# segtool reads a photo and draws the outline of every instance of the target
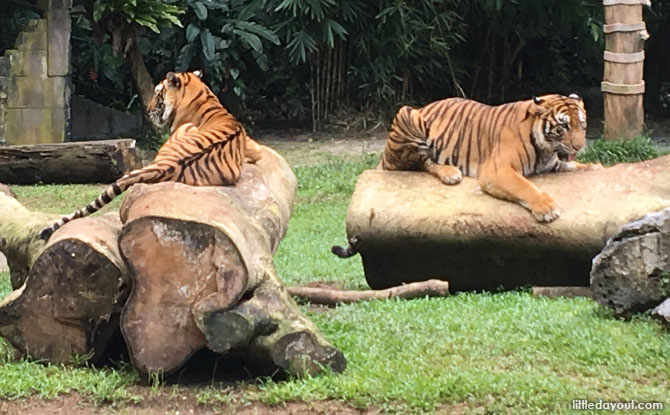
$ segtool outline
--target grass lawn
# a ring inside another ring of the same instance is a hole
[[[530,414],[570,414],[591,412],[570,410],[572,399],[617,401],[664,402],[664,411],[639,412],[670,414],[670,334],[645,315],[626,322],[615,318],[590,299],[538,299],[524,291],[499,293],[455,295],[449,298],[402,301],[391,300],[341,306],[326,312],[306,312],[345,355],[349,363],[345,373],[300,380],[274,381],[266,378],[252,384],[245,381],[196,388],[197,401],[213,406],[257,401],[269,404],[297,401],[338,400],[358,408],[373,406],[389,412],[405,413]],[[366,287],[359,256],[344,261],[329,253],[331,244],[344,244],[346,208],[358,173],[377,164],[376,156],[365,154],[340,156],[318,155],[310,165],[300,165],[299,150],[284,152],[299,178],[299,196],[287,235],[276,254],[277,269],[287,285],[318,281],[337,281],[352,289]],[[49,366],[27,360],[12,361],[9,346],[0,340],[0,400],[34,396],[49,397],[75,392],[92,401],[122,404],[143,399],[137,392],[138,375],[128,366],[102,369]],[[30,208],[53,212],[68,212],[92,200],[104,186],[18,186],[13,188],[22,202]],[[0,295],[9,293],[8,274],[0,274]],[[152,391],[169,395],[171,386],[153,386]]]

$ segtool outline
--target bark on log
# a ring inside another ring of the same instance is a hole
[[[345,368],[344,356],[326,340],[315,325],[304,316],[285,290],[275,272],[272,255],[287,227],[297,186],[295,177],[284,160],[270,149],[264,148],[261,160],[255,165],[245,164],[241,180],[233,187],[189,187],[174,182],[149,186],[135,186],[126,194],[120,215],[126,224],[120,239],[121,251],[136,278],[120,325],[135,367],[143,373],[156,371],[167,374],[177,369],[196,351],[205,347],[222,354],[240,351],[273,363],[298,375],[317,374],[327,366],[338,372]]]
[[[293,286],[287,288],[289,294],[302,300],[315,304],[330,306],[334,306],[338,304],[354,303],[364,301],[397,298],[408,299],[426,297],[444,297],[449,295],[449,285],[448,281],[432,280],[417,282],[383,290],[342,290],[316,287],[302,286]]]
[[[379,289],[432,278],[449,280],[452,290],[491,290],[500,286],[511,287],[524,285],[551,286],[588,286],[592,259],[623,224],[654,211],[670,206],[670,156],[634,164],[623,164],[602,170],[542,175],[530,180],[551,195],[563,209],[563,215],[550,225],[537,223],[523,207],[497,199],[482,193],[475,179],[464,178],[458,186],[446,186],[430,175],[413,172],[366,171],[359,177],[347,214],[347,237],[358,240],[356,247],[362,256],[367,281],[372,288]]]
[[[645,311],[656,306],[670,294],[670,208],[647,215],[641,219],[627,224],[620,229],[615,236],[610,239],[604,249],[593,260],[593,267],[591,271],[591,285],[595,300],[604,306],[612,308],[618,316],[628,316],[634,312]]]
[[[47,144],[11,146],[0,147],[0,182],[15,184],[60,183],[111,183],[127,172],[141,167],[141,161],[135,150],[135,140],[129,139]]]
[[[41,228],[56,216],[30,212],[17,201],[4,193],[0,193],[0,249],[6,256],[9,264],[14,291],[0,302],[0,334],[21,352],[35,359],[58,363],[71,362],[77,356],[80,362],[97,362],[105,353],[112,339],[119,336],[118,320],[122,306],[128,294],[128,275],[118,250],[117,239],[121,228],[119,219],[86,218],[69,223],[53,235],[46,246],[38,237]]]

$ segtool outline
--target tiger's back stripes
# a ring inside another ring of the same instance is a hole
[[[393,120],[384,152],[378,165],[378,169],[427,171],[447,184],[458,184],[464,175],[478,178],[481,189],[492,196],[521,204],[540,222],[550,222],[560,217],[560,209],[551,197],[524,177],[534,174],[603,168],[598,164],[584,164],[574,161],[575,154],[585,145],[586,112],[581,98],[575,94],[568,96],[553,94],[533,99],[492,106],[461,98],[451,98],[435,102],[418,109],[406,106],[401,108]],[[347,248],[333,247],[332,252],[341,257],[349,257],[357,252],[354,235]]]
[[[42,231],[40,237],[46,241],[55,231],[69,221],[92,214],[107,204],[134,184],[141,183],[149,184],[166,181],[175,181],[196,186],[234,185],[239,179],[245,158],[252,162],[256,161],[260,156],[258,145],[248,137],[241,123],[226,110],[212,92],[200,79],[199,73],[175,73],[169,72],[163,81],[156,86],[155,93],[148,107],[149,116],[156,125],[171,124],[171,136],[159,150],[152,164],[129,173],[107,187],[97,199],[83,208],[69,215],[65,216]]]

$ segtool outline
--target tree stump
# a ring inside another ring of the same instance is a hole
[[[629,140],[642,135],[644,122],[643,95],[645,91],[643,76],[644,52],[644,41],[649,38],[643,18],[642,5],[650,6],[650,0],[603,0],[605,22],[603,29],[605,34],[606,48],[604,55],[604,73],[601,87],[604,99],[604,135],[606,140]]]
[[[602,250],[608,240],[625,223],[670,206],[670,155],[653,160],[632,164],[622,164],[601,170],[541,175],[531,178],[532,182],[555,199],[563,211],[562,216],[551,224],[540,224],[521,206],[494,198],[480,191],[476,179],[466,178],[458,186],[446,186],[430,175],[416,172],[365,171],[359,178],[347,212],[347,235],[362,257],[366,278],[371,288],[380,289],[433,278],[448,280],[452,290],[493,290],[501,286],[511,288],[525,285],[546,286],[588,286],[592,258]]]
[[[670,208],[665,210],[647,215],[643,218],[625,225],[608,242],[600,254],[593,259],[593,267],[591,271],[591,285],[594,298],[604,306],[612,308],[618,316],[628,316],[633,313],[650,309],[656,306],[664,299],[670,295]]]
[[[233,187],[191,187],[176,183],[134,186],[126,195],[121,210],[121,217],[125,224],[120,240],[121,252],[131,269],[135,282],[122,317],[121,326],[134,366],[143,373],[159,372],[167,374],[179,368],[196,351],[205,347],[222,354],[243,353],[266,360],[299,376],[316,374],[329,367],[336,372],[342,371],[346,363],[343,355],[328,342],[313,323],[305,317],[289,296],[275,272],[272,255],[286,230],[297,186],[295,177],[284,160],[273,151],[264,147],[262,159],[254,165],[244,165],[242,179]]]
[[[0,146],[0,182],[15,184],[61,183],[111,183],[127,172],[141,167],[141,161],[135,150],[135,140],[129,139],[120,139],[83,142],[26,145],[8,146]]]
[[[71,223],[56,232],[46,245],[38,237],[41,228],[58,216],[29,211],[13,198],[4,193],[0,193],[0,249],[7,257],[14,291],[0,302],[0,335],[21,352],[35,359],[58,363],[72,362],[77,356],[80,362],[97,362],[104,356],[109,344],[119,336],[118,319],[128,293],[128,276],[117,246],[117,239],[121,228],[119,218],[85,218]]]

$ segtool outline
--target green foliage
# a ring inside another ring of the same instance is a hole
[[[642,161],[659,157],[667,153],[660,150],[652,143],[649,137],[642,136],[628,141],[606,141],[602,139],[597,140],[588,146],[578,157],[578,161],[595,163],[598,162],[606,166],[613,165],[619,163],[629,163]]]
[[[268,45],[279,45],[279,39],[275,32],[261,23],[264,1],[260,0],[244,1],[239,0],[223,1],[179,0],[188,11],[182,20],[186,24],[176,62],[176,68],[181,71],[199,68],[204,70],[206,79],[215,92],[231,90],[237,97],[244,100],[248,91],[247,82],[252,78],[246,75],[254,66],[261,71],[268,71],[268,56],[266,52]]]
[[[98,23],[104,19],[121,20],[130,25],[136,25],[141,27],[145,27],[156,33],[160,32],[159,27],[174,25],[181,27],[182,26],[178,16],[183,13],[183,10],[175,4],[176,0],[95,0],[92,6],[92,14],[93,22]]]
[[[41,18],[39,11],[29,0],[5,0],[0,3],[0,56],[7,49],[12,49],[19,33],[26,25],[29,21]]]

